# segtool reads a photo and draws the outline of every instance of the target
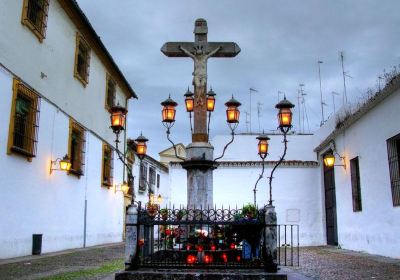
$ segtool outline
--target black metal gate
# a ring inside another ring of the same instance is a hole
[[[242,209],[172,209],[144,208],[139,207],[138,216],[139,236],[138,243],[140,267],[197,268],[201,267],[210,268],[265,268],[267,261],[264,234],[266,227],[274,227],[279,232],[278,236],[282,236],[284,243],[278,242],[277,261],[279,265],[298,265],[299,248],[298,235],[298,225],[270,225],[265,223],[265,210],[259,210],[251,215],[243,213]]]

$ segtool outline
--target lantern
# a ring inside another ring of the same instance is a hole
[[[65,155],[59,162],[60,170],[65,171],[69,171],[71,167],[71,162],[68,156],[69,155]]]
[[[328,152],[329,153],[325,154],[323,159],[324,161],[325,166],[330,168],[334,166],[335,162],[335,158],[333,154],[334,153]]]
[[[118,134],[123,130],[124,130],[127,111],[127,109],[117,104],[116,106],[112,106],[109,110],[111,122],[111,129],[112,127],[114,133]]]
[[[238,108],[242,104],[235,99],[234,98],[232,94],[232,98],[227,102],[225,104],[227,107],[226,113],[227,115],[227,122],[230,123],[239,123],[239,120],[240,112],[238,109]]]
[[[148,140],[147,138],[142,135],[142,132],[139,137],[134,140],[136,144],[136,153],[140,160],[142,160],[145,156],[147,151],[147,147],[146,143]]]
[[[208,91],[206,100],[207,106],[207,111],[209,112],[213,112],[215,107],[215,98],[216,94],[215,93],[212,89],[212,87],[209,92]]]
[[[275,108],[279,109],[278,115],[279,127],[280,128],[282,132],[287,133],[290,129],[292,126],[292,114],[291,109],[296,106],[294,106],[290,101],[288,101],[285,96],[283,100],[282,100],[277,104],[276,104]]]
[[[175,110],[175,108],[178,104],[173,100],[172,100],[169,95],[169,98],[162,102],[161,105],[163,106],[162,113],[163,123],[167,124],[170,128],[175,121],[176,108]]]
[[[185,96],[185,100],[186,110],[188,112],[193,112],[194,104],[194,97],[193,99],[194,94],[189,90],[189,87],[187,91],[184,95]]]
[[[263,133],[264,134],[259,135],[256,139],[260,140],[259,141],[258,146],[258,153],[260,156],[260,157],[264,159],[268,154],[269,143],[268,142],[270,139],[267,135]]]

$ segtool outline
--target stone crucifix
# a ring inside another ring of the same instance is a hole
[[[193,59],[194,63],[193,79],[192,83],[194,87],[195,98],[194,115],[194,126],[192,138],[192,142],[208,142],[207,125],[206,91],[207,87],[207,60],[211,57],[235,57],[240,51],[239,46],[233,42],[208,42],[207,37],[208,29],[206,20],[202,19],[197,19],[195,22],[194,35],[195,33],[195,42],[166,42],[160,50],[168,57],[189,57]]]

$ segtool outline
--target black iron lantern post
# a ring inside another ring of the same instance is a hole
[[[194,96],[193,92],[190,91],[188,86],[187,92],[184,94],[185,98],[185,104],[186,110],[189,114],[190,128],[192,133],[193,133],[192,118],[192,113],[194,109]]]
[[[263,132],[264,133],[260,135],[256,138],[258,141],[258,153],[260,157],[262,160],[262,170],[260,175],[256,182],[253,190],[254,196],[254,204],[256,207],[256,198],[257,186],[259,182],[263,177],[263,176],[265,169],[265,158],[266,158],[268,154],[269,145],[268,141],[271,139]]]
[[[234,141],[235,131],[239,123],[240,111],[238,108],[241,106],[241,103],[235,99],[232,94],[232,98],[225,103],[226,108],[227,106],[226,113],[226,119],[229,127],[231,131],[231,140],[226,144],[224,148],[221,156],[216,158],[214,161],[215,162],[220,159],[224,157],[225,152],[229,145]]]
[[[214,111],[215,107],[215,98],[216,94],[211,88],[209,92],[207,93],[206,98],[206,104],[208,115],[208,119],[207,130],[208,136],[210,133],[210,129],[211,113]]]
[[[127,170],[128,182],[132,182],[132,203],[134,203],[135,197],[134,183],[134,178],[131,166],[127,163],[126,158],[126,154],[119,150],[119,142],[120,144],[119,137],[121,131],[125,130],[127,109],[118,104],[109,109],[110,116],[111,126],[110,126],[116,136],[115,144],[116,142],[115,150],[118,156],[118,158],[123,164]],[[145,156],[147,151],[147,143],[148,139],[141,134],[137,139],[135,139],[137,150],[136,148],[136,153],[141,161]]]
[[[276,169],[283,161],[286,155],[287,149],[287,134],[290,130],[292,127],[292,114],[291,109],[295,107],[291,102],[287,100],[285,95],[284,100],[282,100],[277,104],[276,104],[275,108],[279,110],[278,113],[278,123],[279,123],[278,127],[282,133],[284,138],[283,142],[284,144],[284,150],[283,154],[273,168],[269,177],[269,205],[272,205],[273,200],[272,199],[272,185],[273,175]]]
[[[173,100],[169,94],[169,97],[160,104],[164,107],[162,107],[162,121],[163,125],[167,128],[166,132],[168,141],[171,143],[174,149],[175,155],[178,159],[185,160],[184,158],[180,157],[177,153],[176,147],[175,143],[171,140],[170,135],[170,130],[173,126],[175,124],[176,108],[178,104],[178,103]],[[186,110],[190,113],[190,120],[191,118],[191,111],[193,111],[194,99],[192,105],[190,99],[193,99],[193,96],[189,89],[185,95],[187,99],[187,103],[185,99]]]

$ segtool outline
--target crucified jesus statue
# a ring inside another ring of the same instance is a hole
[[[192,84],[196,87],[205,87],[207,82],[207,62],[208,58],[212,56],[222,49],[222,46],[218,46],[218,47],[207,54],[205,52],[203,48],[203,46],[199,45],[195,47],[195,51],[194,54],[185,48],[179,45],[179,49],[194,60],[194,72],[192,73],[193,77],[193,80]]]

